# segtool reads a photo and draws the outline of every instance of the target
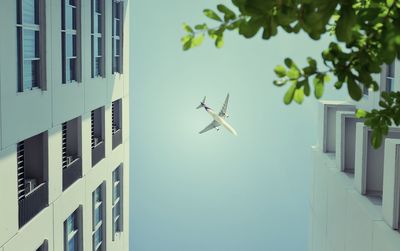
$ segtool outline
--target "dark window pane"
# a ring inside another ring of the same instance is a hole
[[[65,20],[66,28],[66,29],[71,30],[75,30],[76,28],[76,8],[70,7],[71,6],[66,6],[66,12],[65,16],[66,22]]]
[[[23,23],[35,24],[39,24],[38,19],[38,7],[39,1],[37,0],[22,0],[22,9]]]
[[[114,22],[114,32],[115,36],[120,36],[120,21],[119,19],[115,19]]]
[[[35,60],[31,61],[29,60],[25,60],[23,66],[23,89],[31,89],[32,87],[36,87],[38,86],[39,74],[39,60]]]
[[[75,80],[76,80],[76,60],[74,57],[73,59],[69,59],[67,60],[66,69],[66,81],[69,82]]]
[[[76,0],[68,0],[69,5],[74,6],[76,6]]]
[[[114,72],[119,72],[119,65],[120,65],[119,61],[119,57],[117,56],[115,56],[113,62],[113,68]]]
[[[95,233],[93,237],[94,238],[93,243],[94,241],[94,247],[97,247],[97,244],[98,246],[101,241],[102,243],[102,225]]]
[[[66,53],[67,57],[75,57],[76,55],[76,35],[72,35],[68,34],[65,36],[67,37],[66,44]]]
[[[118,39],[116,39],[114,45],[115,43],[115,56],[119,56],[121,51],[120,52],[121,46],[121,41]]]
[[[96,56],[102,56],[102,38],[98,37],[99,38],[96,38],[97,43],[96,41],[95,45],[96,43],[95,50]]]
[[[94,0],[95,4],[95,11],[99,13],[101,13],[101,0]]]
[[[40,32],[31,30],[25,29],[23,31],[23,55],[25,59],[39,58],[39,33]]]
[[[96,59],[95,57],[95,67],[94,72],[95,70],[94,75],[97,76],[101,76],[101,62],[102,58],[101,57],[97,57]]]
[[[102,33],[102,24],[101,17],[102,19],[101,15],[97,14],[95,14],[95,32],[100,33]]]

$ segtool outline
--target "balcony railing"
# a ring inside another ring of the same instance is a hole
[[[82,163],[81,158],[77,158],[68,165],[67,166],[67,167],[63,169],[63,191],[65,190],[76,181],[80,178],[82,177]]]
[[[46,181],[36,187],[21,200],[19,202],[19,225],[20,229],[23,226],[33,218],[41,211],[48,206],[48,185]]]
[[[119,145],[122,143],[122,131],[123,130],[119,129],[117,131],[116,130],[112,136],[112,149],[114,149]]]
[[[104,141],[102,141],[96,145],[92,148],[92,167],[96,165],[99,162],[105,157],[105,146]]]

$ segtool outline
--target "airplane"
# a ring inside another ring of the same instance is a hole
[[[205,104],[206,98],[205,96],[203,100],[200,104],[196,109],[198,109],[204,107],[207,112],[212,116],[213,120],[208,126],[198,133],[201,134],[208,131],[212,129],[217,129],[217,131],[220,131],[218,127],[222,125],[223,126],[234,135],[237,135],[237,131],[224,120],[229,117],[226,112],[229,98],[229,93],[228,93],[222,108],[218,114],[213,110]]]

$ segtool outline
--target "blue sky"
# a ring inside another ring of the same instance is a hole
[[[313,97],[301,105],[285,106],[282,101],[284,90],[271,85],[274,78],[273,68],[288,56],[303,64],[307,56],[317,56],[329,44],[327,39],[316,42],[303,35],[290,35],[282,34],[270,41],[264,41],[258,37],[248,41],[234,33],[226,35],[224,49],[216,49],[208,39],[202,47],[186,52],[181,51],[180,38],[184,33],[180,27],[183,22],[194,24],[205,21],[201,10],[226,1],[150,0],[135,0],[133,6],[131,30],[133,54],[131,100],[132,151],[131,156],[131,249],[138,251],[307,251],[309,215],[308,205],[311,167],[311,147],[316,141],[316,103]],[[195,109],[203,97],[207,95],[207,104],[216,110],[220,109],[228,91],[231,96],[228,108],[229,122],[238,132],[237,138],[224,129],[200,135],[197,133],[211,122],[211,117],[203,110]],[[336,95],[332,89],[327,97]]]

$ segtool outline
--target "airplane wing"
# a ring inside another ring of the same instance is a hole
[[[219,111],[219,116],[221,117],[225,117],[228,103],[229,99],[229,93],[228,93],[222,108],[221,109],[220,113]]]
[[[208,126],[198,133],[201,134],[215,128],[219,127],[221,125],[215,120],[213,120]]]

